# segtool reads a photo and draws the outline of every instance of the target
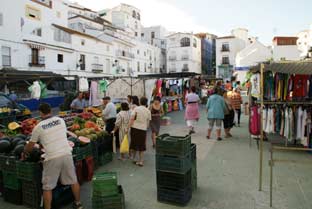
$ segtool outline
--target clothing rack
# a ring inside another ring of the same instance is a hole
[[[278,101],[264,101],[264,73],[270,71],[274,73],[296,74],[311,75],[312,73],[312,60],[306,61],[292,61],[267,63],[262,63],[249,70],[253,73],[260,73],[260,100],[254,103],[260,104],[260,130],[261,136],[260,134],[259,151],[259,191],[262,191],[263,175],[263,143],[264,139],[263,124],[263,113],[264,105],[269,104],[279,104],[308,105],[312,105],[312,101],[284,101],[286,102]],[[293,151],[293,148],[289,147],[283,147],[283,151]],[[307,148],[304,148],[297,151],[307,151]]]

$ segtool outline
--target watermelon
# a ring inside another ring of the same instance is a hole
[[[24,141],[22,138],[16,137],[11,141],[11,146],[13,150],[17,144],[21,141]]]
[[[1,140],[0,143],[0,153],[9,153],[11,149],[11,142],[10,144],[9,140]]]
[[[23,144],[21,145],[26,145],[26,141],[19,141],[16,146],[20,145]]]
[[[79,136],[78,139],[82,145],[90,143],[90,139],[82,136]]]
[[[13,151],[14,155],[20,157],[22,153],[24,150],[24,145],[22,144],[20,144],[16,146]]]
[[[10,138],[8,137],[2,137],[0,140],[0,141],[5,140],[10,142]]]
[[[16,138],[16,137],[20,138],[24,140],[26,140],[27,136],[23,134],[18,134],[14,137]]]

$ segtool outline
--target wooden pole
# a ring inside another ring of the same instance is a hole
[[[259,156],[259,191],[262,191],[262,186],[263,168],[263,141],[264,137],[263,126],[263,108],[264,104],[263,101],[264,95],[263,97],[264,91],[264,87],[263,89],[264,81],[264,65],[263,62],[260,66],[260,99],[261,105],[260,109],[261,115],[260,127],[261,135],[260,139]]]

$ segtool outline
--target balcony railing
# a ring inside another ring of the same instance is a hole
[[[97,73],[103,73],[103,65],[101,64],[92,64],[92,72]]]
[[[189,68],[182,68],[182,72],[189,72]]]
[[[86,65],[84,64],[80,64],[80,70],[85,70],[86,69]]]
[[[221,50],[221,52],[229,52],[231,50],[227,47],[222,47]]]
[[[169,60],[172,61],[174,61],[178,58],[175,56],[169,56]]]
[[[117,50],[116,52],[116,56],[130,58],[131,59],[135,57],[133,53],[122,50]]]
[[[230,65],[230,62],[228,61],[223,61],[225,60],[221,61],[221,64],[224,65]]]
[[[180,58],[183,60],[189,60],[189,56],[188,55],[184,55]]]
[[[30,62],[29,60],[29,66],[32,67],[44,67],[45,65],[45,57],[43,56],[32,56],[32,54],[29,58]]]
[[[171,73],[176,72],[176,68],[169,68],[169,73]]]

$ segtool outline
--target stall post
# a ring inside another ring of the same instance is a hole
[[[263,141],[264,137],[263,128],[263,107],[264,103],[263,99],[264,89],[263,87],[264,83],[264,65],[263,62],[260,66],[260,102],[261,106],[260,109],[261,113],[260,122],[260,128],[261,132],[260,141],[259,158],[260,162],[259,167],[259,191],[262,191],[262,184],[263,166]]]

